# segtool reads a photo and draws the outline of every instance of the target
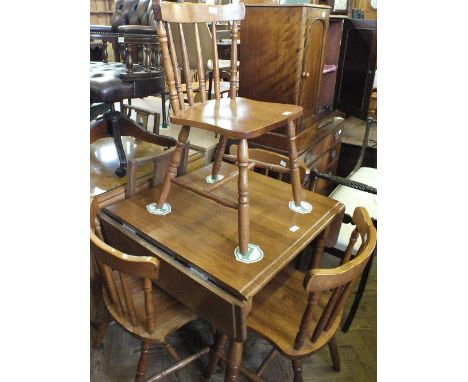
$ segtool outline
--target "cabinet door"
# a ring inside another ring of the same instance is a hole
[[[323,68],[323,57],[325,45],[325,39],[328,28],[328,17],[329,11],[312,9],[307,9],[306,24],[305,22],[304,54],[302,64],[301,81],[300,100],[299,104],[303,106],[303,119],[315,116],[318,111],[318,104]]]
[[[369,20],[347,19],[344,23],[337,77],[335,93],[335,108],[362,119],[366,119],[368,111],[370,97],[372,89],[376,67],[376,55],[377,25],[376,20]]]

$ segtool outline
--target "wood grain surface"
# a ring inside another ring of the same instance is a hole
[[[303,215],[295,213],[288,208],[288,203],[292,198],[290,185],[249,171],[250,199],[250,242],[260,246],[264,252],[264,257],[260,262],[245,264],[237,261],[232,253],[237,245],[237,214],[235,210],[231,210],[175,185],[167,200],[172,206],[172,212],[164,216],[151,215],[145,207],[156,200],[159,188],[145,190],[127,199],[105,208],[106,213],[132,227],[149,241],[180,258],[189,264],[201,269],[215,282],[238,297],[247,299],[258,291],[271,279],[275,269],[282,268],[343,211],[344,207],[341,203],[305,190],[301,190],[302,199],[312,204],[314,210],[309,214]],[[190,183],[203,184],[212,169],[208,166],[180,178]],[[237,200],[237,182],[230,182],[212,192],[231,200]],[[226,175],[235,170],[235,166],[223,162],[220,173]],[[300,228],[294,232],[289,229],[295,226]]]

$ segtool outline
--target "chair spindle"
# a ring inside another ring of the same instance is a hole
[[[184,77],[188,99],[189,105],[192,106],[194,105],[194,99],[192,85],[192,81],[190,68],[189,61],[186,44],[183,27],[182,23],[178,23],[177,22],[180,36],[180,44],[182,55],[182,61]]]
[[[118,272],[121,283],[125,303],[130,320],[133,326],[136,326],[137,324],[136,314],[132,296],[130,289],[128,285],[127,277],[124,273],[120,272]]]
[[[198,73],[199,89],[202,103],[206,103],[207,98],[206,95],[206,88],[205,71],[203,65],[203,59],[201,49],[201,45],[199,33],[198,24],[194,22],[194,26],[195,44],[197,57],[198,69]]]
[[[231,49],[231,58],[230,93],[230,98],[234,100],[237,95],[238,82],[237,75],[237,40],[239,36],[237,21],[232,21],[231,36],[232,40]],[[216,40],[216,34],[212,37]]]
[[[214,21],[212,24],[212,50],[213,72],[213,82],[215,93],[215,98],[218,102],[221,98],[220,93],[220,75],[219,71],[218,52],[216,33],[216,26]]]
[[[154,331],[155,325],[154,311],[152,288],[152,282],[150,279],[144,278],[144,283],[143,290],[144,288],[145,306],[146,316],[148,328],[148,332],[151,333]]]

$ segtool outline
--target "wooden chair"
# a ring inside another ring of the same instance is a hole
[[[305,275],[291,267],[287,267],[271,281],[254,297],[251,310],[247,318],[248,329],[263,337],[274,346],[272,350],[254,373],[243,368],[239,369],[248,379],[259,382],[263,380],[261,376],[268,365],[276,355],[281,354],[292,361],[295,382],[302,382],[302,363],[304,358],[313,354],[328,344],[334,369],[340,371],[340,361],[335,336],[341,320],[343,309],[352,290],[353,284],[362,272],[368,262],[376,244],[376,231],[365,208],[356,208],[353,215],[354,229],[340,266],[332,269],[311,269]],[[219,360],[225,363],[226,359],[222,351],[227,337],[220,335],[217,339],[212,351],[209,363],[204,375],[209,378],[212,374]],[[355,258],[350,260],[358,235],[362,241]]]
[[[253,163],[254,170],[267,176],[275,178],[281,181],[286,181],[290,180],[283,176],[285,175],[289,175],[289,169],[290,163],[288,157],[278,153],[258,148],[248,148],[249,163]],[[299,175],[301,186],[306,187],[309,179],[310,169],[300,160],[298,160]],[[226,154],[222,157],[227,161],[235,163],[237,161],[238,145],[232,144],[229,148],[229,154]]]
[[[215,183],[221,184],[229,179],[223,180],[219,173],[226,144],[228,138],[240,140],[237,161],[239,169],[238,192],[238,203],[233,203],[232,207],[238,210],[238,229],[239,245],[234,251],[237,259],[247,259],[255,251],[262,251],[249,242],[248,148],[247,140],[261,135],[278,127],[286,125],[289,141],[290,174],[292,187],[293,201],[289,203],[291,209],[297,212],[310,213],[311,205],[301,200],[301,186],[297,158],[295,125],[294,121],[302,115],[301,106],[256,101],[244,98],[236,97],[238,85],[237,74],[237,55],[238,21],[245,18],[245,7],[242,3],[223,5],[216,5],[185,3],[154,2],[154,14],[158,22],[158,31],[167,83],[169,87],[171,105],[174,113],[171,117],[171,122],[182,126],[178,138],[178,146],[187,141],[191,126],[219,133],[220,138],[211,176],[206,178],[209,185]],[[214,77],[215,100],[206,100],[205,74],[198,33],[198,23],[211,23],[212,36],[216,36],[216,22],[230,21],[232,38],[230,80],[230,98],[221,98],[218,59],[216,39],[212,40],[212,54]],[[183,26],[187,23],[193,23],[195,31],[195,43],[198,65],[198,80],[200,88],[201,104],[195,104],[191,82],[189,62],[186,46],[190,43],[185,40]],[[172,182],[189,189],[186,184],[177,181],[175,177],[180,155],[176,149],[165,179],[161,192],[152,212],[158,215],[163,215],[170,212],[170,205],[166,203]],[[171,23],[177,24],[181,39],[182,61],[182,72],[187,90],[188,106],[184,101],[172,31]],[[213,201],[218,198],[207,189],[203,189],[202,194]]]
[[[110,246],[104,242],[97,214],[98,210],[97,202],[93,199],[91,203],[91,250],[100,273],[103,285],[102,294],[104,302],[108,315],[101,323],[93,345],[99,347],[111,319],[115,320],[122,328],[142,341],[141,351],[135,381],[143,381],[147,364],[148,350],[151,344],[162,344],[177,363],[169,368],[151,377],[146,381],[157,381],[169,374],[185,366],[209,351],[207,347],[181,361],[175,349],[167,342],[167,338],[172,332],[198,317],[152,283],[158,279],[159,262],[156,258],[136,256],[125,254]]]
[[[350,223],[351,219],[350,214],[356,207],[361,206],[366,208],[376,228],[377,228],[377,169],[362,166],[369,139],[369,133],[373,120],[370,116],[367,120],[360,154],[355,166],[347,178],[343,178],[326,174],[320,173],[315,169],[311,169],[310,174],[310,185],[313,189],[316,179],[323,179],[338,185],[329,196],[334,199],[339,201],[345,205],[346,210],[337,241],[333,247],[327,249],[327,252],[343,258],[347,244],[347,240],[353,229]],[[377,247],[376,247],[363,273],[356,292],[352,305],[343,325],[342,330],[347,333],[351,325],[359,306],[374,259],[377,253]]]

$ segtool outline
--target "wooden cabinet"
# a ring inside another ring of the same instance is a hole
[[[350,20],[342,16],[330,16],[330,7],[309,4],[288,4],[280,5],[246,4],[246,18],[241,24],[241,39],[240,50],[241,64],[239,74],[239,96],[259,100],[302,105],[304,112],[298,123],[296,143],[300,158],[310,167],[314,167],[321,171],[335,174],[341,148],[341,132],[344,119],[338,109],[362,118],[367,111],[366,92],[370,95],[375,67],[375,28],[370,27],[371,20]],[[288,149],[285,126],[250,141],[253,145],[286,154]],[[326,183],[318,183],[315,190],[325,194],[331,191]]]
[[[332,116],[324,122],[321,117],[321,83],[323,75],[326,41],[329,24],[330,8],[318,5],[302,4],[292,5],[246,5],[246,16],[241,25],[241,36],[240,53],[241,59],[239,96],[248,98],[273,102],[296,104],[301,105],[304,110],[303,115],[297,125],[298,136],[296,142],[299,156],[308,166],[316,168],[320,171],[330,171],[335,174],[340,150],[342,118]],[[286,154],[288,149],[288,141],[283,127],[250,141],[255,145]],[[317,192],[327,193],[326,184],[317,184]]]

